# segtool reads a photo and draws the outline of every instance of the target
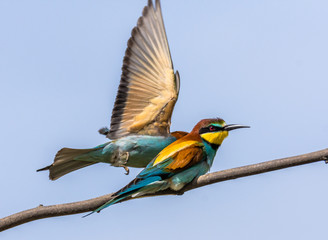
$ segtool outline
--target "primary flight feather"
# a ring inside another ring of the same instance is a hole
[[[62,148],[57,154],[52,164],[37,171],[49,170],[49,178],[53,180],[78,169],[100,162],[108,163],[117,167],[124,167],[128,174],[128,167],[144,167],[164,148],[187,133],[183,132],[176,132],[170,133],[171,118],[173,110],[179,94],[180,80],[178,72],[174,71],[167,39],[159,0],[156,0],[155,6],[149,1],[131,34],[123,61],[121,80],[112,113],[110,129],[104,128],[98,131],[113,140],[94,148],[86,149],[80,149]]]

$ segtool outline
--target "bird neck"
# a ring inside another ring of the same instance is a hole
[[[213,143],[211,143],[204,139],[202,139],[202,140],[204,144],[207,157],[207,162],[210,168],[212,166],[214,158],[218,149],[221,146]]]
[[[204,145],[210,147],[211,150],[209,151],[217,151],[220,146],[220,144],[210,143],[212,142],[207,141],[207,140],[202,138],[202,140],[204,143]]]

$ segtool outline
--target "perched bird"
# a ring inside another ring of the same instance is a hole
[[[107,207],[122,201],[167,189],[169,188],[175,191],[181,190],[184,186],[192,181],[196,178],[208,172],[213,162],[216,153],[223,141],[228,135],[229,131],[240,128],[248,128],[248,126],[233,124],[227,125],[224,120],[217,118],[215,119],[205,119],[200,121],[193,129],[190,133],[169,145],[165,148],[150,162],[146,168],[139,173],[135,179],[126,186],[114,194],[112,199],[91,213],[98,212]]]
[[[49,170],[49,179],[54,180],[72,171],[100,162],[108,163],[117,167],[124,167],[128,174],[128,167],[145,167],[165,147],[188,133],[185,132],[176,132],[170,133],[171,115],[179,94],[180,81],[179,73],[174,71],[160,7],[160,1],[156,0],[156,7],[149,1],[131,34],[123,61],[121,80],[112,113],[110,129],[102,128],[99,132],[114,140],[90,149],[77,149],[63,148],[57,154],[52,164],[36,171]]]

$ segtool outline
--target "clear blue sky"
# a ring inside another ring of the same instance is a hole
[[[121,73],[121,66],[127,40],[147,0],[105,1],[35,1],[19,1],[1,0],[0,5],[0,107],[1,157],[0,180],[0,217],[43,204],[56,204],[88,199],[118,190],[130,181],[141,169],[132,170],[129,176],[125,176],[123,169],[98,164],[68,175],[54,182],[50,181],[46,173],[36,173],[35,170],[51,163],[56,152],[63,147],[83,148],[96,146],[107,140],[96,132],[101,127],[108,125]],[[211,171],[215,171],[309,152],[327,148],[328,117],[327,104],[328,74],[328,2],[323,0],[228,1],[184,1],[162,0],[162,9],[174,65],[181,75],[181,91],[172,120],[172,130],[189,130],[202,118],[221,117],[229,123],[247,124],[253,128],[232,132],[219,151]],[[35,221],[12,229],[0,234],[0,239],[48,239],[182,239],[327,239],[328,166],[321,162],[211,185],[189,192],[183,196],[170,196],[139,199],[112,206],[101,213],[82,219],[82,214]]]

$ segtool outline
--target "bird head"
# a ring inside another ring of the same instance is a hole
[[[247,126],[236,124],[226,124],[224,120],[219,118],[214,118],[216,119],[206,119],[202,120],[194,127],[193,132],[195,132],[199,134],[202,139],[203,140],[211,145],[220,146],[225,138],[228,136],[229,131],[240,128],[249,128],[249,126]]]

